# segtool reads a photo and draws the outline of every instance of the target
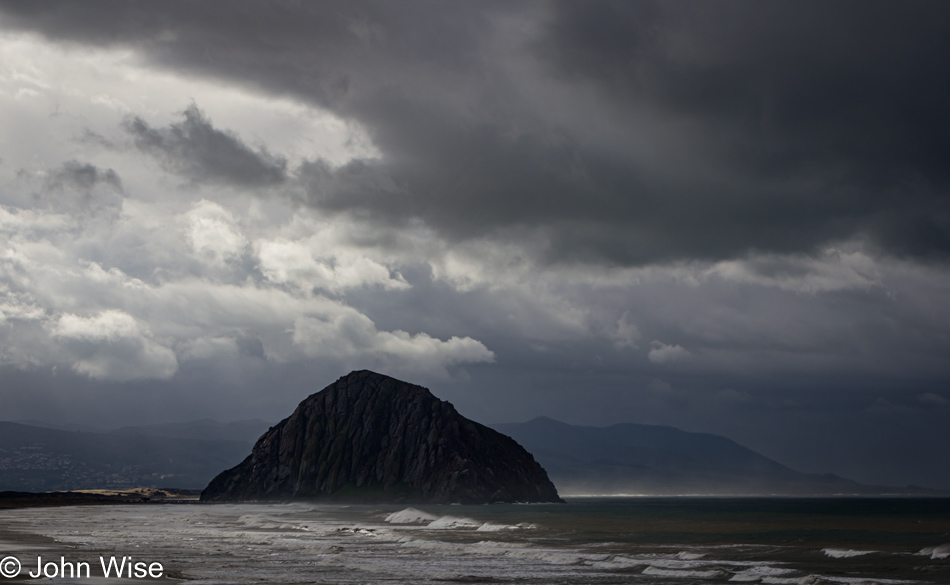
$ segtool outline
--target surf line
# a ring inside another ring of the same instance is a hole
[[[99,558],[104,578],[120,578],[137,579],[150,578],[154,579],[161,578],[164,573],[164,568],[161,562],[135,562],[131,556],[123,556],[118,559],[114,556],[106,558],[100,556]],[[54,561],[43,562],[42,557],[38,555],[35,572],[26,573],[32,578],[91,578],[90,563],[81,561],[71,562],[61,557],[58,563]]]

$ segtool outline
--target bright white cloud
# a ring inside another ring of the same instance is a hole
[[[79,340],[113,342],[126,338],[137,337],[141,335],[142,327],[132,316],[118,310],[107,310],[91,317],[82,317],[71,314],[62,314],[51,328],[51,334],[55,337],[67,339]]]
[[[275,98],[222,82],[143,69],[134,54],[124,49],[60,48],[32,35],[5,32],[0,34],[0,105],[0,121],[5,129],[3,141],[20,142],[19,152],[4,152],[6,160],[28,169],[50,167],[55,160],[67,160],[85,125],[110,138],[116,138],[122,117],[130,113],[142,116],[151,123],[165,124],[173,120],[190,99],[195,101],[219,123],[254,143],[264,143],[285,155],[293,164],[305,159],[321,158],[333,164],[343,164],[352,159],[379,156],[364,130],[352,121],[342,120],[328,112],[289,98]],[[44,127],[43,134],[30,133],[28,128]],[[54,112],[61,118],[50,122],[49,113]],[[51,133],[63,139],[51,142]]]
[[[177,358],[173,351],[154,339],[146,326],[123,311],[110,309],[89,317],[84,317],[67,313],[50,323],[50,333],[52,340],[59,343],[71,359],[71,368],[92,378],[122,381],[153,378],[166,379],[174,375],[178,368]]]
[[[422,333],[411,336],[406,332],[398,330],[392,332],[378,331],[370,319],[354,311],[341,311],[326,318],[305,317],[297,319],[294,329],[294,343],[310,356],[330,356],[348,361],[368,361],[375,366],[400,371],[412,371],[444,374],[446,367],[467,363],[493,362],[496,356],[481,343],[469,337],[453,337],[445,342]]]
[[[219,205],[203,199],[187,214],[189,222],[189,241],[195,253],[207,257],[218,263],[233,259],[241,255],[248,243],[235,224],[232,214]]]
[[[43,318],[44,314],[43,308],[36,304],[35,300],[29,293],[12,291],[7,284],[0,282],[0,326],[8,321],[35,321]]]
[[[67,366],[94,379],[125,380],[148,378],[166,379],[177,373],[179,361],[240,358],[238,339],[255,339],[263,350],[264,358],[276,362],[318,359],[357,364],[373,364],[399,371],[444,375],[450,366],[493,361],[494,355],[482,342],[463,336],[441,340],[421,331],[411,335],[403,331],[381,331],[370,318],[342,302],[312,292],[320,289],[336,293],[367,285],[378,285],[382,291],[409,287],[384,253],[380,259],[346,241],[347,230],[308,221],[309,236],[282,237],[296,229],[253,207],[226,207],[224,202],[202,199],[186,209],[134,199],[134,194],[121,203],[120,212],[100,218],[60,214],[51,209],[22,209],[0,206],[0,339],[4,346],[0,362],[25,367]],[[263,278],[253,278],[255,266]]]
[[[173,360],[238,359],[237,339],[259,340],[266,359],[281,362],[330,358],[351,363],[422,363],[429,371],[494,360],[492,339],[518,340],[529,351],[594,363],[589,343],[619,350],[602,354],[629,367],[669,364],[688,357],[691,369],[748,371],[835,362],[847,368],[855,363],[836,359],[841,348],[860,347],[880,355],[896,352],[931,359],[925,343],[908,342],[887,348],[865,343],[867,332],[893,328],[876,339],[894,339],[910,320],[923,332],[950,323],[950,310],[931,302],[950,293],[947,275],[927,266],[875,257],[850,241],[811,257],[754,254],[739,260],[621,268],[593,265],[544,265],[540,260],[551,243],[542,229],[520,228],[452,243],[417,219],[390,229],[347,214],[330,216],[293,204],[297,163],[320,158],[334,165],[377,154],[353,125],[292,99],[259,95],[246,89],[141,68],[131,53],[113,50],[61,50],[32,36],[3,34],[0,43],[0,160],[0,361],[27,367],[72,363],[93,377],[131,377],[108,359],[110,341],[65,334],[82,327],[104,331],[123,322],[111,310],[131,318],[139,331],[131,363],[142,363],[143,376],[166,377],[175,373]],[[152,127],[165,129],[179,120],[191,97],[214,125],[254,150],[287,159],[287,183],[263,193],[233,185],[185,184],[134,147],[121,125],[126,115],[139,116]],[[434,336],[419,312],[384,328],[346,302],[347,296],[400,294],[400,299],[413,299],[413,284],[403,276],[423,267],[440,297],[444,317],[460,326]],[[877,296],[873,311],[856,304],[841,310],[832,300],[838,293]],[[97,169],[99,181],[89,188],[66,180],[89,166]],[[863,368],[883,367],[884,360],[865,360]],[[653,338],[648,350],[633,352]],[[675,337],[682,345],[660,343]]]
[[[262,272],[268,280],[280,284],[288,284],[306,290],[317,288],[335,292],[366,285],[378,285],[385,289],[402,289],[410,287],[401,275],[364,254],[348,252],[342,243],[321,246],[320,238],[313,237],[292,242],[284,239],[260,242],[257,247],[257,254]]]

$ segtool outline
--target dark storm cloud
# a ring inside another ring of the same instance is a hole
[[[115,143],[104,136],[87,128],[85,128],[79,135],[74,138],[74,141],[81,144],[103,149],[112,150],[116,150],[117,146]]]
[[[767,248],[798,247],[815,240],[865,233],[896,254],[945,255],[950,249],[950,168],[950,113],[944,105],[950,95],[950,80],[942,73],[950,56],[950,6],[941,2],[921,2],[897,6],[889,2],[682,3],[561,3],[548,36],[538,47],[553,68],[567,78],[595,83],[608,99],[633,107],[643,104],[691,126],[690,144],[703,150],[708,160],[729,173],[733,192],[710,193],[715,201],[739,221],[725,220],[755,243],[765,243]],[[769,246],[769,236],[748,231],[757,218],[780,233]],[[806,229],[814,235],[796,239],[794,234]],[[703,189],[698,186],[690,197],[699,200]]]
[[[120,176],[111,168],[103,169],[89,163],[72,160],[44,173],[35,174],[22,169],[18,170],[18,176],[21,180],[36,185],[32,195],[34,202],[66,212],[91,212],[109,209],[114,210],[124,196],[123,186]]]
[[[618,2],[586,3],[562,2],[551,30],[540,47],[551,64],[564,74],[598,83],[610,98],[634,105],[646,100],[680,118],[700,121],[726,151],[724,158],[742,166],[748,174],[772,176],[827,161],[853,165],[858,173],[873,180],[887,180],[889,172],[915,172],[934,180],[946,181],[950,115],[943,106],[950,84],[941,72],[950,54],[947,24],[950,8],[943,2],[918,2],[899,7],[890,2],[704,3],[640,3]]]
[[[133,138],[137,149],[156,157],[168,170],[198,182],[215,182],[247,187],[261,187],[279,184],[286,179],[286,160],[272,155],[264,149],[252,150],[235,135],[215,129],[212,124],[193,103],[183,113],[184,120],[167,128],[157,129],[151,127],[139,117],[132,117],[126,120],[125,129]]]
[[[49,44],[9,35],[11,62],[1,97],[36,118],[28,129],[10,133],[5,158],[24,168],[19,197],[0,201],[0,321],[0,389],[8,412],[28,418],[83,417],[94,424],[159,422],[190,417],[281,419],[302,397],[354,367],[420,365],[407,379],[426,385],[481,422],[521,421],[542,414],[580,424],[645,422],[724,434],[810,472],[833,471],[868,481],[950,487],[950,470],[933,465],[947,441],[948,278],[945,264],[917,260],[947,257],[948,247],[948,7],[947,3],[803,2],[337,2],[180,1],[0,2],[0,29],[38,32]],[[373,147],[348,149],[321,142],[322,116],[286,98],[329,110],[347,123],[355,142]],[[171,123],[152,121],[145,112],[182,110],[195,87],[199,101]],[[19,135],[50,136],[58,123],[63,152],[49,139],[21,149]],[[59,59],[80,59],[60,89]],[[110,206],[105,214],[87,214],[82,195]],[[306,116],[298,131],[285,121],[289,111]],[[183,177],[184,188],[169,188],[166,172]],[[267,126],[268,145],[247,138]],[[353,151],[380,153],[337,164]],[[116,133],[119,112],[137,111]],[[122,48],[88,54],[82,46]],[[33,192],[43,205],[22,204]]]
[[[100,169],[91,164],[78,162],[74,160],[65,163],[48,174],[45,184],[47,190],[60,191],[66,189],[73,189],[87,194],[98,185],[102,185],[118,192],[122,192],[122,183],[117,173],[112,169]]]
[[[132,46],[156,65],[230,79],[267,92],[294,94],[362,124],[383,156],[333,171],[315,162],[308,202],[329,210],[356,210],[385,222],[419,217],[451,239],[485,235],[502,228],[533,227],[547,238],[549,260],[572,259],[637,263],[693,257],[732,258],[751,250],[810,251],[827,242],[861,236],[890,253],[942,258],[950,252],[950,176],[944,163],[950,154],[950,86],[944,69],[950,55],[947,3],[655,3],[651,2],[479,3],[252,3],[4,2],[5,25],[37,30],[53,39]],[[281,179],[284,167],[220,134],[201,134],[209,127],[196,114],[163,138],[137,122],[132,126],[143,147],[167,153],[170,160],[196,174],[199,163],[219,178],[267,183]],[[213,138],[235,157],[191,163],[192,143]],[[523,73],[508,66],[509,60],[530,64],[550,92],[539,97]],[[569,125],[555,112],[567,108],[578,124],[591,120],[588,130]],[[538,34],[526,33],[528,22],[541,28]],[[593,88],[595,97],[571,92]]]

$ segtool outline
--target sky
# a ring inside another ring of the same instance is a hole
[[[423,385],[482,423],[520,422],[542,415],[575,424],[648,423],[722,434],[800,471],[839,474],[862,482],[950,489],[950,75],[950,4],[943,2],[357,1],[0,1],[0,417],[113,427],[200,419],[280,421],[302,400],[353,369],[370,369]]]

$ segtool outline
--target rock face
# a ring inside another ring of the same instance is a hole
[[[561,501],[545,471],[524,448],[507,436],[461,416],[450,403],[437,399],[427,389],[369,371],[355,371],[301,402],[292,415],[264,433],[243,463],[218,475],[201,494],[201,501],[221,501],[295,499],[328,499],[344,501],[438,503],[553,502]]]

